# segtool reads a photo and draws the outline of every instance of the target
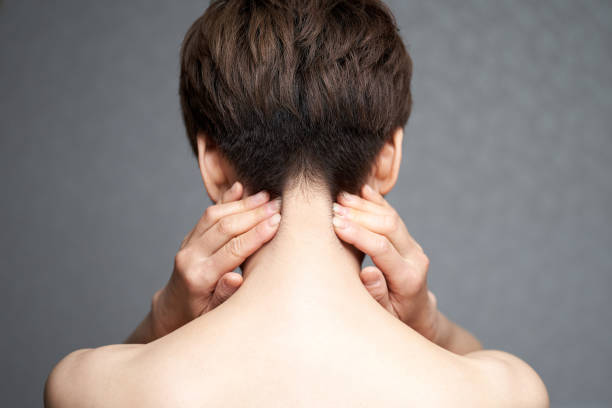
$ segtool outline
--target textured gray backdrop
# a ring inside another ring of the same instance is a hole
[[[476,333],[488,348],[504,349],[526,359],[542,375],[556,407],[612,406],[612,163],[612,3],[605,1],[394,1],[390,2],[414,61],[414,112],[406,129],[402,173],[397,187],[388,197],[431,258],[430,279],[443,311]],[[178,50],[185,31],[208,3],[203,1],[3,1],[0,6],[0,198],[0,331],[0,407],[40,406],[44,380],[55,362],[73,349],[121,342],[144,315],[153,292],[167,281],[178,244],[210,202],[204,192],[182,128],[177,94]]]

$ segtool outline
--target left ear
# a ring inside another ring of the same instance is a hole
[[[197,135],[198,157],[198,162],[200,171],[204,185],[209,197],[214,203],[218,203],[224,192],[228,190],[236,180],[235,172],[216,145],[211,141],[205,133],[199,132]]]
[[[385,143],[376,158],[372,171],[369,178],[368,183],[371,186],[382,195],[387,194],[394,186],[398,178],[402,155],[403,128],[399,127],[393,132],[391,137]]]

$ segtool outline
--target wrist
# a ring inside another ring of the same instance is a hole
[[[445,320],[443,315],[436,309],[435,314],[435,329],[432,341],[439,346],[445,348],[448,341],[448,332],[449,331],[445,330],[444,324]]]
[[[155,335],[154,337],[152,322],[151,311],[149,311],[143,320],[139,324],[129,337],[123,343],[132,344],[146,344],[156,339]]]
[[[444,319],[437,307],[437,298],[431,291],[427,291],[427,305],[424,309],[426,310],[424,319],[425,337],[429,340],[439,345],[441,345],[445,340]]]
[[[165,287],[155,292],[152,298],[150,310],[148,316],[150,331],[153,340],[162,337],[168,333],[166,326],[163,322],[164,310],[166,309],[163,304],[165,297],[164,295]]]

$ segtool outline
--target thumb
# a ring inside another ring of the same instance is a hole
[[[387,284],[383,273],[376,267],[372,266],[368,266],[361,271],[360,278],[365,287],[374,299],[382,305],[386,309],[393,314],[395,313],[390,301]]]
[[[242,285],[243,279],[241,275],[234,272],[230,272],[223,275],[218,281],[211,299],[207,309],[212,310],[213,309],[222,303],[235,293],[237,289]]]

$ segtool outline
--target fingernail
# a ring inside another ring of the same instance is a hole
[[[257,204],[262,203],[266,201],[268,197],[268,195],[267,191],[263,190],[264,191],[261,191],[255,195],[251,197],[251,202]]]
[[[240,280],[238,276],[232,276],[230,277],[232,278],[228,277],[225,282],[229,287],[229,289],[232,289],[239,284]]]
[[[278,225],[281,219],[281,215],[278,213],[270,217],[268,221],[269,225],[273,226]]]
[[[338,215],[342,216],[347,215],[347,209],[339,204],[334,202],[333,205],[333,211]]]
[[[277,198],[273,200],[267,204],[267,208],[270,213],[273,213],[279,210],[281,206],[281,199],[282,198],[278,197]]]
[[[342,193],[341,191],[341,196],[347,201],[351,201],[352,199],[352,195],[345,191],[343,191]]]
[[[346,222],[340,218],[336,216],[334,216],[332,220],[333,225],[337,227],[338,228],[345,228],[346,226]]]
[[[238,181],[236,181],[232,186],[230,190],[232,191],[230,192],[236,192],[238,188]]]
[[[371,194],[375,192],[374,191],[372,187],[368,184],[365,184],[365,190],[366,192]]]

